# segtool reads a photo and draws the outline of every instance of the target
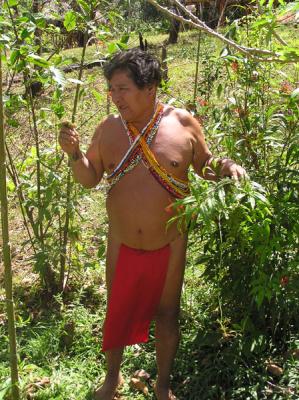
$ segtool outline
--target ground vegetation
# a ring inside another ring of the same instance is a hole
[[[203,125],[208,143],[215,154],[231,157],[247,169],[250,180],[237,184],[226,179],[216,183],[206,183],[189,171],[193,187],[191,196],[175,204],[182,217],[171,223],[182,223],[184,218],[191,223],[188,257],[181,312],[182,341],[173,374],[173,388],[180,398],[188,400],[235,399],[298,399],[299,336],[298,187],[298,92],[299,69],[295,60],[299,42],[296,26],[296,4],[282,4],[280,9],[261,2],[264,11],[236,21],[222,29],[222,34],[243,45],[280,52],[280,62],[260,62],[224,43],[192,29],[181,33],[177,44],[162,46],[167,40],[169,23],[159,17],[149,30],[146,24],[136,27],[134,15],[124,17],[121,11],[107,6],[101,9],[106,22],[96,23],[93,15],[98,2],[77,1],[78,8],[67,9],[63,18],[63,28],[68,34],[79,30],[84,33],[83,47],[65,49],[53,38],[60,28],[48,22],[49,15],[32,11],[26,2],[4,1],[0,17],[0,44],[3,51],[3,94],[6,136],[8,211],[13,272],[21,396],[30,399],[84,399],[90,397],[94,385],[104,377],[104,357],[101,351],[101,329],[105,308],[104,261],[107,226],[107,217],[104,210],[105,182],[91,192],[74,184],[68,171],[68,162],[59,149],[57,137],[60,121],[68,120],[77,125],[85,150],[98,122],[108,113],[116,111],[110,101],[100,66],[114,51],[140,45],[140,30],[150,50],[163,59],[168,78],[163,81],[159,95],[164,102],[188,109]],[[153,398],[153,382],[155,373],[153,329],[148,344],[127,348],[122,369],[127,380],[119,396],[125,399]],[[0,288],[0,398],[9,399],[11,390],[5,291]],[[295,16],[285,25],[280,22],[285,14]],[[68,73],[62,70],[71,65],[78,65]],[[154,17],[155,9],[149,7],[148,12]],[[84,67],[97,60],[92,69]],[[33,90],[37,81],[39,90]]]

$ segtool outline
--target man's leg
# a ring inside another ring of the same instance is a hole
[[[169,400],[176,397],[171,397],[170,386],[170,376],[179,341],[179,326],[178,321],[180,306],[180,298],[184,275],[187,237],[181,237],[171,243],[171,252],[166,280],[159,307],[156,316],[156,351],[158,374],[156,386],[156,393],[158,400]]]
[[[122,382],[122,378],[120,372],[120,367],[122,359],[123,347],[118,349],[114,349],[106,352],[107,373],[106,374],[105,380],[103,384],[95,393],[95,400],[113,400],[117,388]]]
[[[122,379],[120,371],[120,367],[122,359],[123,352],[123,348],[117,348],[119,349],[108,350],[105,354],[106,358],[107,370],[106,376],[103,384],[95,393],[95,400],[113,400],[117,387],[122,383]],[[117,261],[120,245],[120,244],[108,238],[107,254],[106,259],[106,275],[107,295],[108,301],[110,296],[113,278]]]

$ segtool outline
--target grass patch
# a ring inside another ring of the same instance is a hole
[[[105,191],[101,186],[99,190],[85,191],[76,217],[80,230],[80,245],[77,255],[72,260],[68,290],[63,301],[58,297],[50,303],[46,293],[40,290],[37,274],[33,274],[31,255],[26,244],[20,245],[24,238],[20,216],[17,212],[15,192],[10,193],[10,201],[14,205],[11,213],[12,241],[15,245],[13,254],[18,342],[20,353],[20,374],[23,397],[38,399],[88,399],[96,384],[105,377],[104,357],[101,351],[101,329],[105,311],[104,258],[107,230],[107,215],[105,211]],[[219,288],[203,276],[205,267],[200,257],[205,253],[204,244],[197,233],[190,236],[188,252],[188,261],[182,298],[181,328],[182,339],[173,373],[173,387],[179,398],[186,400],[255,399],[289,399],[294,400],[298,398],[298,336],[293,336],[280,348],[265,336],[247,337],[235,329],[225,315],[219,296]],[[231,92],[222,68],[218,76],[214,74],[222,45],[202,36],[198,96],[211,96],[211,106],[201,110],[212,146],[218,152],[223,150],[223,131],[226,127],[229,133],[238,129],[233,111],[229,119],[230,125],[224,125],[224,111],[221,107]],[[175,99],[175,104],[183,106],[193,98],[193,91],[198,32],[188,31],[181,34],[179,44],[168,47],[168,60],[169,74],[168,93],[161,93],[163,100]],[[84,82],[77,121],[82,140],[83,148],[87,147],[95,127],[107,113],[106,84],[98,67],[84,72]],[[154,332],[152,327],[148,344],[126,348],[122,369],[126,382],[121,391],[122,397],[128,399],[142,399],[146,397],[130,387],[129,382],[131,376],[137,369],[144,368],[150,375],[148,400],[154,398],[152,386],[156,375]],[[32,142],[32,136],[27,122],[28,118],[23,109],[15,118],[20,122],[19,128],[8,128],[8,143],[16,159],[25,158]],[[9,365],[7,351],[8,347],[4,303],[0,302],[0,394],[8,389]],[[55,142],[57,135],[57,118],[49,112],[49,123],[41,126],[42,145],[46,147]],[[63,103],[66,110],[65,120],[71,115],[74,93],[74,85],[70,85],[63,95]],[[159,53],[159,47],[167,36],[162,34],[145,35],[153,51]],[[298,67],[290,65],[279,67],[289,80],[298,81]],[[72,49],[61,53],[65,59],[76,61],[80,58],[81,49]],[[87,51],[87,60],[92,60],[107,51],[91,45]],[[53,93],[52,87],[47,87],[40,100],[44,107],[50,106]],[[278,376],[271,374],[267,368],[270,361],[278,365],[284,372]],[[273,85],[277,91],[283,76],[272,72]],[[219,83],[226,85],[226,92],[217,98],[216,88]],[[93,93],[95,88],[103,98],[98,104]],[[129,46],[136,46],[138,41],[136,36],[131,36]],[[291,40],[292,36],[286,29],[282,34]],[[5,292],[0,288],[1,300]],[[222,129],[221,138],[218,129],[219,125]],[[232,141],[232,148],[239,145]],[[75,73],[67,76],[75,78]]]

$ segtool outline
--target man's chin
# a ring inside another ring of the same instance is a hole
[[[133,121],[132,120],[132,115],[129,111],[128,109],[124,109],[120,110],[120,109],[118,110],[123,119],[124,119],[129,122]]]

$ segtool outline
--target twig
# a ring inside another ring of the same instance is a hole
[[[234,48],[243,54],[256,61],[263,62],[278,62],[283,63],[288,62],[279,58],[281,54],[263,49],[248,47],[240,45],[232,40],[215,31],[209,27],[202,21],[197,17],[189,11],[177,0],[173,0],[173,3],[185,13],[190,19],[186,19],[184,16],[177,15],[171,11],[167,8],[162,6],[155,0],[146,0],[159,10],[166,14],[170,17],[192,26],[207,33],[207,34],[220,40],[226,44]]]
[[[16,336],[15,315],[13,297],[12,268],[11,261],[11,251],[9,237],[8,212],[7,187],[6,182],[6,164],[5,141],[3,101],[2,82],[2,52],[0,48],[0,185],[1,219],[3,246],[3,252],[5,289],[6,306],[8,322],[9,343],[10,349],[10,360],[11,390],[12,398],[16,400],[20,399],[18,368],[18,362]]]
[[[60,289],[63,293],[65,281],[65,269],[67,253],[67,248],[69,229],[70,219],[70,215],[71,211],[70,206],[72,187],[70,161],[69,165],[67,177],[66,198],[66,212],[62,238],[62,248],[60,258],[60,274],[59,281]],[[84,39],[84,44],[82,52],[80,68],[78,76],[78,80],[81,81],[83,72],[83,68],[85,56],[87,45],[87,32],[85,32]],[[73,108],[72,117],[72,123],[76,122],[75,121],[78,103],[79,98],[80,84],[77,84]]]

